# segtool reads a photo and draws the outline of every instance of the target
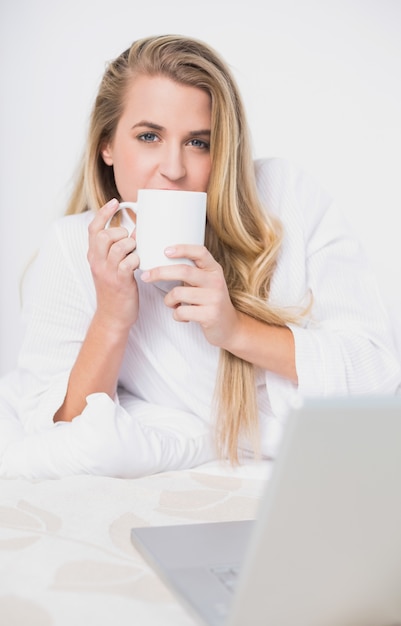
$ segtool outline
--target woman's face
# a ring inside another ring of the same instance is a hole
[[[119,121],[112,141],[103,147],[102,156],[106,164],[113,166],[116,185],[123,201],[136,201],[138,189],[144,188],[207,191],[211,168],[210,148],[211,106],[210,96],[202,89],[177,83],[163,76],[154,76],[138,75],[132,81],[127,93],[124,111]]]

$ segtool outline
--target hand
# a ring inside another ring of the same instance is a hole
[[[188,258],[195,262],[195,266],[180,264],[155,268],[143,273],[141,277],[144,282],[156,282],[162,280],[170,281],[175,280],[182,281],[184,285],[174,287],[165,297],[164,301],[167,306],[173,309],[173,317],[176,321],[183,322],[195,321],[199,323],[207,340],[213,345],[220,347],[227,347],[240,322],[240,315],[234,307],[231,301],[222,268],[204,246],[184,245],[178,245],[173,248],[168,248],[165,252],[166,256],[173,258]]]
[[[125,330],[137,321],[139,304],[138,299],[138,290],[133,271],[139,266],[139,259],[135,252],[136,244],[135,239],[124,227],[114,227],[105,229],[106,224],[118,209],[118,201],[114,198],[100,209],[88,227],[89,241],[88,258],[95,286],[97,298],[97,317],[117,329],[121,327]]]

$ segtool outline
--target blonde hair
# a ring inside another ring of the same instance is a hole
[[[276,309],[268,303],[270,286],[282,238],[281,227],[277,220],[269,216],[258,197],[249,135],[244,108],[238,89],[229,69],[215,51],[203,42],[182,36],[166,35],[140,39],[107,66],[92,112],[86,154],[67,210],[69,214],[102,207],[111,197],[120,198],[114,179],[113,168],[105,164],[101,155],[101,148],[112,139],[123,110],[126,91],[133,76],[138,74],[166,76],[179,83],[204,89],[211,97],[211,174],[208,187],[206,246],[214,257],[222,266],[232,302],[236,309],[258,320],[281,326],[295,319],[294,314]],[[254,366],[226,351],[221,349],[215,392],[216,445],[220,457],[227,457],[235,464],[239,459],[239,444],[248,441],[256,453],[259,448],[259,419]]]

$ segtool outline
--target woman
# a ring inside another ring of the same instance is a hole
[[[331,201],[310,179],[281,160],[252,161],[246,120],[239,92],[226,65],[207,44],[181,36],[160,36],[139,40],[107,67],[93,110],[86,153],[67,214],[53,226],[36,261],[27,313],[27,330],[17,370],[4,382],[2,394],[7,431],[1,468],[3,476],[53,477],[82,472],[121,476],[132,476],[195,465],[219,457],[235,461],[252,452],[274,457],[288,407],[295,396],[396,392],[401,377],[375,284],[360,250]],[[119,201],[135,201],[138,188],[208,191],[206,246],[190,246],[174,241],[166,255],[191,258],[195,266],[177,265],[140,272],[131,215],[118,213]]]

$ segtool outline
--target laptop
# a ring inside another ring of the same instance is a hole
[[[401,397],[366,396],[307,400],[288,416],[280,448],[262,497],[256,520],[192,524],[131,529],[131,541],[202,626],[401,626]]]

